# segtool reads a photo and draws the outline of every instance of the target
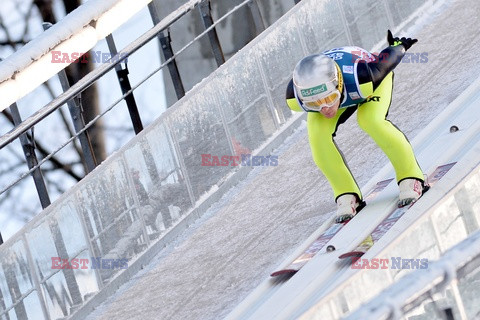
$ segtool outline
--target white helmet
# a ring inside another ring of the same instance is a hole
[[[335,61],[324,54],[314,54],[304,58],[297,63],[293,72],[293,82],[297,96],[303,103],[306,108],[313,111],[319,111],[324,107],[331,107],[339,100],[341,95],[340,90],[342,89],[343,81],[341,73]]]

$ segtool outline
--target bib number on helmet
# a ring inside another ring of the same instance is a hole
[[[344,53],[340,52],[335,52],[337,53],[325,54],[334,60],[341,60],[343,57]]]

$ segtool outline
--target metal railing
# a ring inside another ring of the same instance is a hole
[[[447,319],[470,319],[477,318],[480,314],[480,310],[478,302],[478,292],[472,290],[480,280],[480,231],[478,230],[467,238],[447,251],[439,260],[429,264],[428,269],[414,271],[384,290],[378,295],[346,317],[345,320],[364,319],[399,319],[406,315],[414,315],[426,317],[430,319],[437,317]],[[428,304],[432,304],[432,308],[425,308]]]
[[[56,98],[26,119],[17,123],[14,129],[0,137],[0,149],[13,142],[62,106],[68,104],[77,133],[41,161],[37,161],[34,155],[34,149],[25,154],[27,158],[27,162],[32,164],[27,172],[0,190],[0,196],[30,174],[37,173],[33,175],[42,207],[46,208],[50,203],[46,188],[37,187],[45,184],[39,167],[47,161],[75,139],[80,139],[83,153],[89,172],[95,168],[96,164],[88,136],[87,130],[105,114],[111,110],[123,100],[127,103],[135,133],[138,134],[143,128],[133,94],[133,91],[166,66],[168,66],[179,99],[185,95],[175,58],[203,36],[208,35],[215,58],[219,66],[225,61],[215,28],[219,24],[242,7],[248,7],[252,12],[258,32],[263,24],[256,0],[245,0],[213,23],[211,13],[210,0],[191,0],[176,11],[176,15],[169,15],[160,22],[153,3],[149,3],[149,10],[155,26],[123,49],[117,52],[112,35],[107,36],[107,40],[112,56],[109,60],[70,87],[63,70],[59,75],[64,92]],[[76,99],[80,94],[112,69],[115,69],[123,95],[118,99],[103,112],[88,123],[84,124],[78,103]],[[139,83],[132,88],[129,81],[127,65],[122,66],[123,61],[156,37],[159,37],[166,61],[153,71]],[[198,6],[205,25],[205,30],[197,36],[189,43],[177,52],[173,53],[169,38],[162,35],[174,23]],[[48,29],[50,25],[46,24],[44,29]],[[13,105],[10,110],[15,109],[17,105]]]

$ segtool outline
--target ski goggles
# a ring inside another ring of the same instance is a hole
[[[315,97],[309,97],[307,101],[307,99],[303,100],[303,103],[307,109],[314,111],[319,111],[323,108],[329,108],[334,106],[340,99],[341,95],[338,89],[336,89],[325,96]]]

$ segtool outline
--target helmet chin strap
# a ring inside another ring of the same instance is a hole
[[[343,97],[343,76],[341,71],[337,63],[335,63],[336,68],[337,72],[338,81],[337,88]]]
[[[336,68],[337,72],[338,82],[337,89],[339,90],[340,94],[340,98],[339,100],[341,105],[345,97],[344,96],[344,90],[343,75],[337,63],[335,63]]]

